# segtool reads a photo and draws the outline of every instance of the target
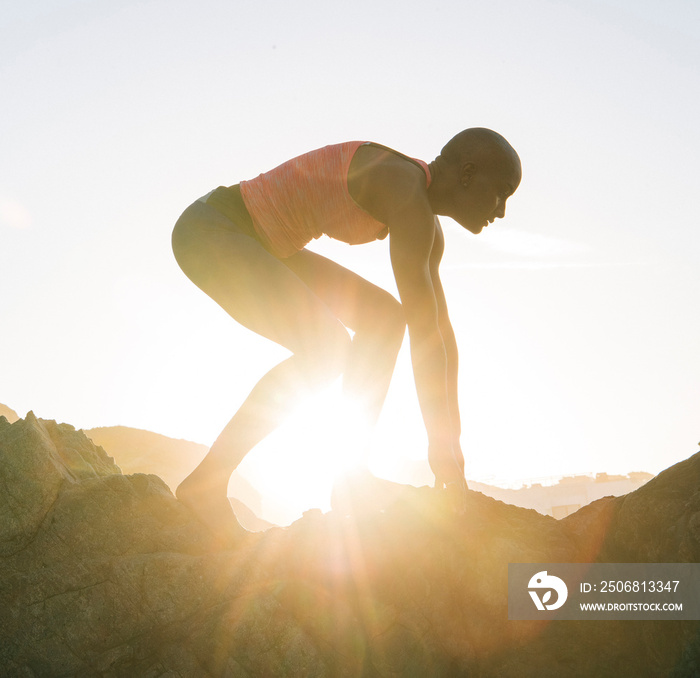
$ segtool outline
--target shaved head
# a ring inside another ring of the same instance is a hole
[[[485,128],[478,127],[464,130],[452,138],[442,149],[437,159],[449,164],[459,164],[484,158],[486,156],[491,156],[495,153],[510,157],[520,165],[517,153],[506,139],[495,131]]]

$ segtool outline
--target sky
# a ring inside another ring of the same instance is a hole
[[[442,278],[460,351],[460,400],[468,478],[507,487],[573,473],[660,471],[696,452],[700,434],[700,209],[697,204],[700,98],[700,4],[692,0],[548,0],[323,2],[191,0],[6,0],[0,4],[0,353],[0,401],[24,416],[27,411],[85,428],[123,424],[210,445],[259,377],[287,352],[240,327],[181,274],[169,249],[172,226],[187,204],[217,186],[240,182],[310,149],[352,139],[373,140],[429,162],[458,130],[474,126],[491,127],[506,136],[523,159],[523,179],[504,219],[475,237],[446,218]],[[339,451],[347,442],[337,385],[301,407],[292,420],[250,454],[239,470],[265,495],[270,517],[289,516],[326,503],[330,477],[349,461]],[[368,462],[374,473],[403,482],[428,482],[425,435],[413,386],[406,340]],[[386,242],[352,247],[321,239],[311,246],[395,293]]]

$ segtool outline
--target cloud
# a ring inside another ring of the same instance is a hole
[[[0,226],[3,226],[15,229],[24,229],[31,227],[32,218],[30,213],[22,204],[15,200],[0,195]]]

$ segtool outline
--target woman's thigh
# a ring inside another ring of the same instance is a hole
[[[309,250],[303,250],[288,258],[283,260],[284,264],[300,278],[328,307],[346,326],[354,330],[369,329],[377,329],[387,324],[404,325],[403,311],[399,302],[393,295],[333,261]]]
[[[184,212],[173,231],[173,249],[179,265],[189,278],[239,323],[296,353],[309,354],[329,349],[348,340],[347,332],[329,308],[294,271],[268,252],[258,241],[236,230],[228,219],[205,203],[196,203]]]

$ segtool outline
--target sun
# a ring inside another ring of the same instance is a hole
[[[334,482],[341,476],[366,465],[367,447],[371,428],[361,414],[361,407],[342,393],[341,379],[333,385],[306,398],[298,404],[285,422],[250,453],[239,469],[263,496],[263,501],[269,513],[274,513],[277,522],[290,522],[299,517],[306,510],[316,508],[326,511],[330,510],[330,500]]]
[[[361,404],[342,392],[342,376],[326,388],[300,401],[285,422],[249,453],[237,470],[260,493],[262,501],[262,517],[279,525],[288,525],[308,510],[316,508],[325,512],[331,509],[331,493],[336,479],[356,471],[368,470],[375,476],[398,482],[421,485],[432,481],[427,463],[427,440],[415,390],[409,352],[406,346],[400,354],[390,388],[378,422],[372,427],[363,415]]]

